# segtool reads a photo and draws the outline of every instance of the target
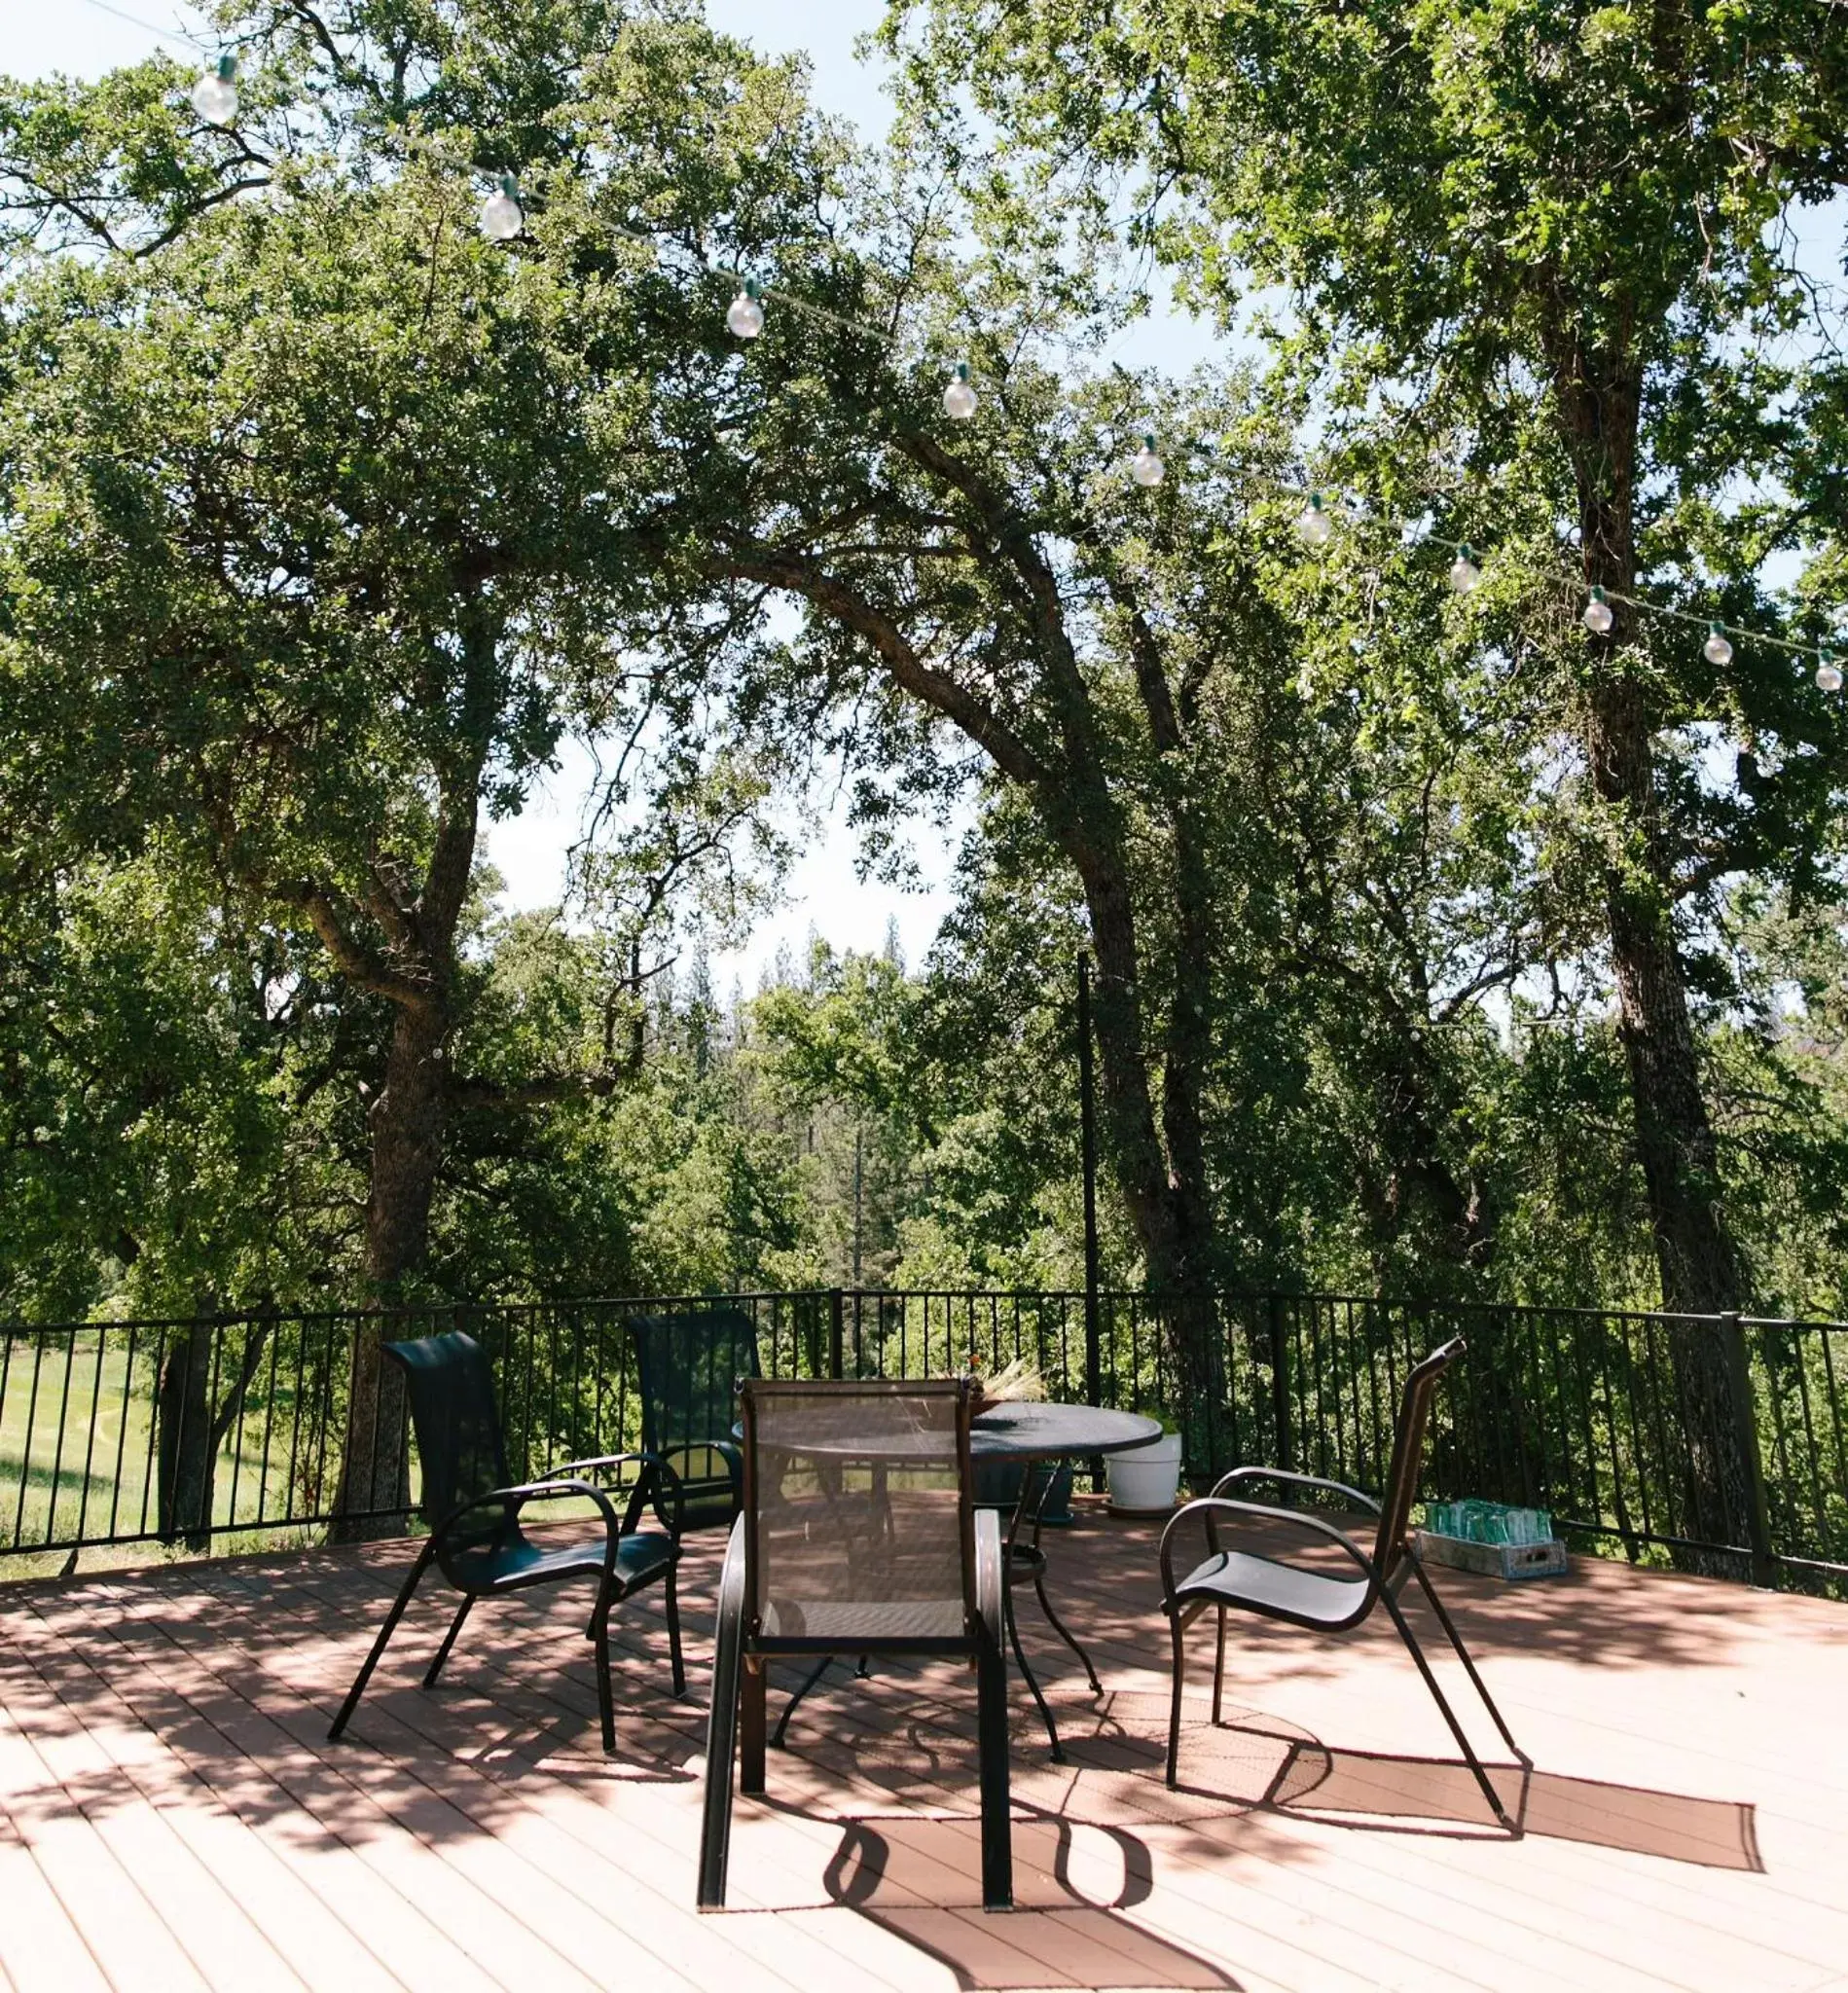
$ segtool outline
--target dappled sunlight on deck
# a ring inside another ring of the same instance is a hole
[[[1168,1697],[1151,1527],[1085,1515],[1050,1545],[1053,1594],[1091,1647],[1105,1685],[1098,1699],[1031,1610],[1022,1628],[1052,1693],[1071,1762],[1055,1766],[1020,1684],[1014,1691],[1016,1912],[981,1912],[971,1690],[945,1666],[836,1667],[799,1711],[762,1801],[739,1801],[727,1914],[692,1912],[716,1535],[690,1544],[682,1585],[690,1694],[672,1699],[658,1600],[617,1613],[617,1757],[598,1751],[594,1677],[577,1596],[534,1594],[479,1611],[434,1694],[417,1685],[448,1616],[437,1589],[417,1604],[342,1745],[325,1728],[399,1580],[404,1546],[271,1557],[21,1586],[0,1595],[0,1965],[18,1988],[183,1986],[772,1988],[1547,1987],[1822,1988],[1848,1984],[1848,1607],[1585,1561],[1566,1580],[1515,1588],[1441,1572],[1438,1580],[1536,1770],[1495,1775],[1525,1834],[1513,1841],[1491,1819],[1389,1627],[1334,1643],[1234,1620],[1222,1724],[1210,1721],[1211,1624],[1195,1627],[1178,1792],[1161,1782]]]

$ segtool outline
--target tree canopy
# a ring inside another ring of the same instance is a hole
[[[0,327],[0,757],[10,800],[0,1006],[13,1305],[21,1312],[776,1283],[1071,1281],[1078,1258],[1072,960],[1094,953],[1111,1274],[1158,1287],[1322,1284],[1400,1292],[1839,1308],[1844,709],[1800,652],[1838,627],[1842,373],[1833,295],[1807,242],[1841,173],[1843,22],[1808,0],[1612,8],[1292,5],[895,9],[901,126],[877,156],[814,113],[801,71],[708,31],[691,7],[592,0],[223,8],[241,63],[236,123],[200,124],[175,63],[0,92],[8,287]],[[844,785],[868,864],[901,873],[908,842],[962,823],[955,914],[924,962],[821,947],[754,995],[712,992],[700,951],[743,932],[819,785]],[[569,740],[601,758],[567,906],[515,917],[495,903],[483,834],[525,805]],[[1134,362],[1154,269],[1239,341],[1186,378]],[[525,228],[489,242],[476,211],[499,172],[515,174]],[[1296,531],[1306,490],[1354,495],[1324,548]],[[766,287],[761,338],[725,329],[741,272]],[[1482,587],[1452,596],[1448,540],[1480,549]],[[1168,461],[1152,489],[1125,468],[1145,432]],[[972,421],[941,402],[958,359],[978,391]],[[1579,625],[1588,585],[1606,593],[1610,631]],[[1706,618],[1733,627],[1729,658],[1702,654]]]

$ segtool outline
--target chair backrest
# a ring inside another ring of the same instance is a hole
[[[1450,1364],[1466,1352],[1466,1340],[1457,1336],[1428,1356],[1412,1369],[1402,1390],[1375,1548],[1375,1566],[1383,1581],[1392,1579],[1402,1558],[1422,1470],[1430,1409],[1436,1384]]]
[[[405,1374],[420,1471],[420,1511],[434,1530],[464,1501],[511,1483],[487,1353],[474,1338],[458,1330],[428,1337],[384,1344],[383,1352]],[[467,1533],[487,1540],[503,1533],[507,1522],[496,1510],[484,1510],[479,1527]]]
[[[633,1317],[627,1325],[636,1357],[644,1449],[667,1457],[681,1481],[684,1529],[730,1522],[738,1509],[730,1468],[712,1443],[732,1441],[739,1381],[761,1376],[755,1326],[749,1316],[735,1307]]]
[[[743,1387],[746,1636],[759,1649],[966,1649],[976,1631],[970,1421],[974,1404],[968,1380],[934,1382],[750,1382]]]

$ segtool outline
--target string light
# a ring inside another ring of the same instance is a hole
[[[1608,634],[1613,627],[1614,617],[1602,587],[1593,585],[1589,591],[1589,598],[1581,617],[1584,627],[1594,634]]]
[[[1718,668],[1723,668],[1731,662],[1735,652],[1721,623],[1715,621],[1709,624],[1709,634],[1703,646],[1703,655],[1708,662]]]
[[[1474,557],[1474,551],[1468,542],[1458,543],[1457,555],[1448,571],[1449,584],[1460,594],[1468,594],[1476,588],[1481,578],[1481,572]]]
[[[1821,652],[1815,673],[1815,683],[1825,692],[1833,693],[1841,691],[1843,683],[1843,673],[1833,653],[1826,650]]]
[[[221,56],[215,69],[204,72],[194,85],[190,96],[193,107],[201,120],[216,127],[228,127],[236,118],[238,106],[238,93],[236,86],[236,58],[228,54]]]
[[[947,415],[956,420],[968,420],[975,415],[978,404],[977,394],[970,382],[970,370],[967,363],[959,361],[954,368],[952,380],[943,392],[943,405]]]
[[[729,306],[726,316],[727,327],[737,338],[755,341],[764,330],[765,316],[759,284],[754,278],[744,277],[740,290]]]
[[[1308,545],[1319,547],[1326,544],[1332,533],[1332,521],[1324,506],[1320,492],[1311,491],[1305,508],[1298,518],[1296,524],[1299,534]]]
[[[1160,485],[1164,478],[1166,467],[1156,449],[1155,436],[1151,433],[1145,433],[1141,446],[1132,458],[1130,468],[1132,478],[1141,488],[1151,489]]]
[[[483,235],[491,241],[512,240],[521,235],[525,226],[525,213],[518,197],[518,185],[514,176],[510,173],[501,176],[497,189],[487,198],[481,210],[480,225]]]

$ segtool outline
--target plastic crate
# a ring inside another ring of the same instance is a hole
[[[1556,1539],[1541,1542],[1514,1543],[1478,1541],[1445,1536],[1421,1528],[1415,1533],[1418,1554],[1429,1562],[1515,1581],[1563,1575],[1569,1570],[1566,1543]]]

